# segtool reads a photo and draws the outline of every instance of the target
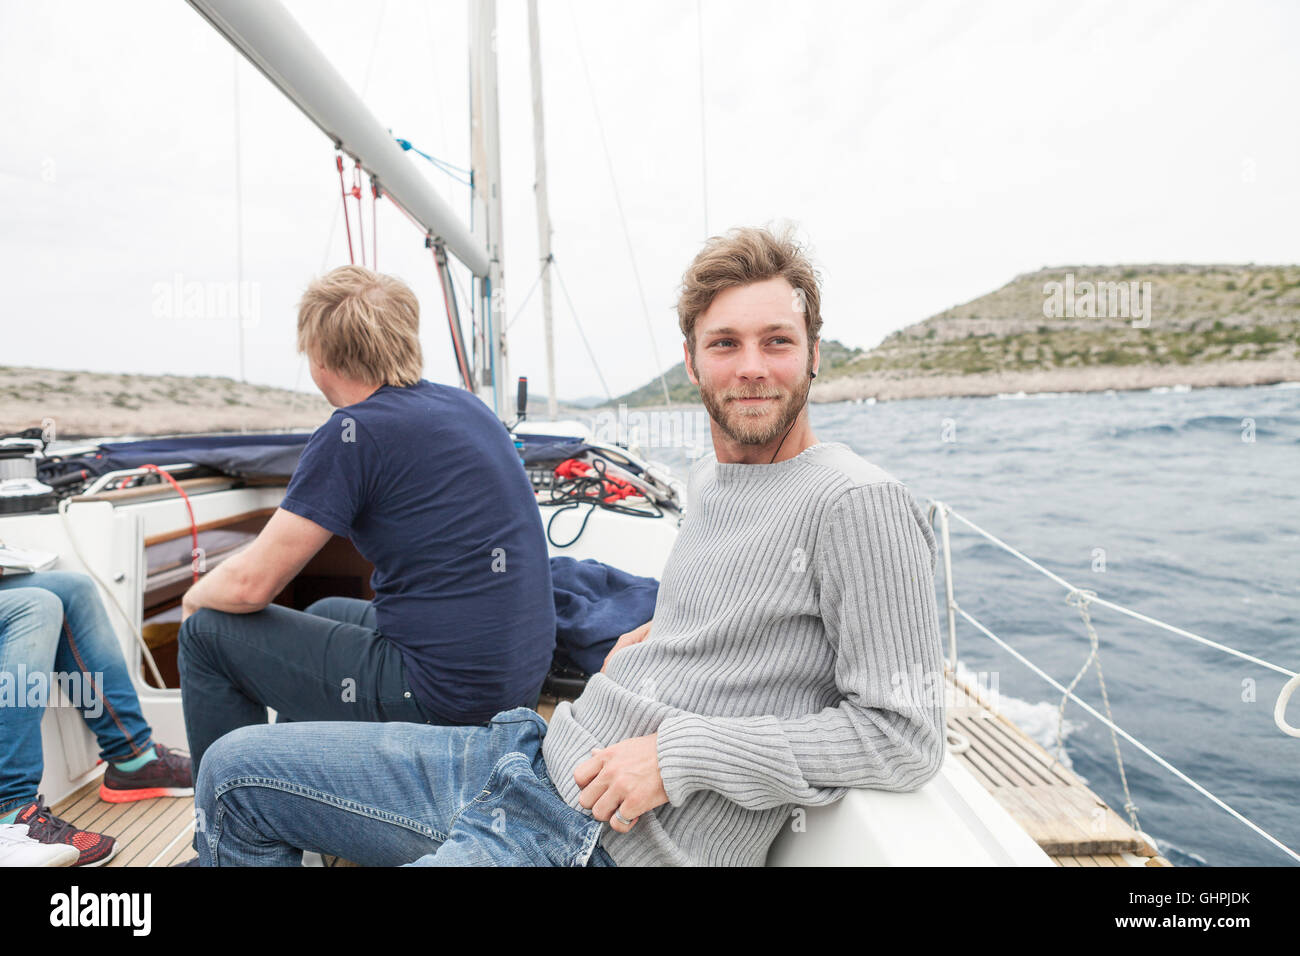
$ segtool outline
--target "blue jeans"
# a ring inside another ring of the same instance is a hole
[[[377,631],[373,606],[367,601],[332,596],[315,602],[304,612],[273,605],[251,614],[234,614],[204,608],[191,615],[180,628],[179,663],[183,709],[192,764],[196,776],[208,749],[219,738],[236,728],[267,723],[267,706],[276,710],[278,721],[366,721],[445,722],[420,706],[410,687],[400,649]]]
[[[82,573],[60,571],[0,575],[0,816],[35,799],[43,770],[41,723],[46,702],[57,699],[49,678],[53,671],[99,742],[101,760],[122,761],[142,754],[151,744],[152,731],[145,720],[116,637],[93,581]]]
[[[308,723],[243,728],[224,737],[209,750],[195,786],[200,860],[203,866],[299,866],[305,849],[370,866],[421,865],[614,865],[598,843],[603,823],[565,804],[548,777],[540,748],[547,724],[527,707],[498,713],[487,726],[461,727],[410,724]]]

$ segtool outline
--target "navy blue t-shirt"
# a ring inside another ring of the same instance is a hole
[[[555,613],[547,548],[534,493],[507,430],[482,401],[466,391],[423,380],[409,387],[383,386],[362,402],[339,409],[311,437],[300,458],[280,506],[350,540],[375,569],[371,579],[379,632],[400,647],[413,691],[422,705],[443,720],[483,723],[502,710],[531,703],[550,666],[555,644]]]

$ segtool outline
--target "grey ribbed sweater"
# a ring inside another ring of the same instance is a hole
[[[573,770],[594,748],[658,732],[658,759],[669,804],[643,816],[628,835],[607,828],[601,843],[618,865],[759,865],[795,806],[830,804],[854,786],[899,791],[916,789],[939,770],[944,747],[942,660],[933,577],[936,542],[917,504],[902,484],[840,443],[821,443],[791,459],[770,465],[722,464],[711,455],[695,463],[688,480],[687,514],[664,569],[649,638],[612,656],[607,673],[594,675],[578,700],[557,707],[542,747],[549,773],[567,803],[579,807]]]

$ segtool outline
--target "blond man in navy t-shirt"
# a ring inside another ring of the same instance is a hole
[[[232,729],[266,722],[269,706],[281,721],[335,720],[478,724],[511,707],[534,704],[552,658],[556,631],[547,547],[531,489],[506,428],[473,393],[423,380],[417,299],[404,282],[354,265],[338,268],[309,285],[298,310],[298,347],[309,359],[313,381],[337,410],[307,443],[280,506],[250,548],[224,562],[185,594],[180,642],[182,701],[195,773],[208,746]],[[373,602],[333,596],[299,612],[270,603],[334,534],[348,538],[373,566]]]

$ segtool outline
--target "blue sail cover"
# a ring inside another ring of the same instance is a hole
[[[38,476],[44,481],[84,470],[94,476],[117,470],[137,468],[145,464],[161,465],[185,462],[192,462],[235,477],[256,478],[290,478],[311,433],[282,433],[278,434],[252,434],[184,436],[100,444],[97,451],[53,461],[43,461],[38,466]]]

